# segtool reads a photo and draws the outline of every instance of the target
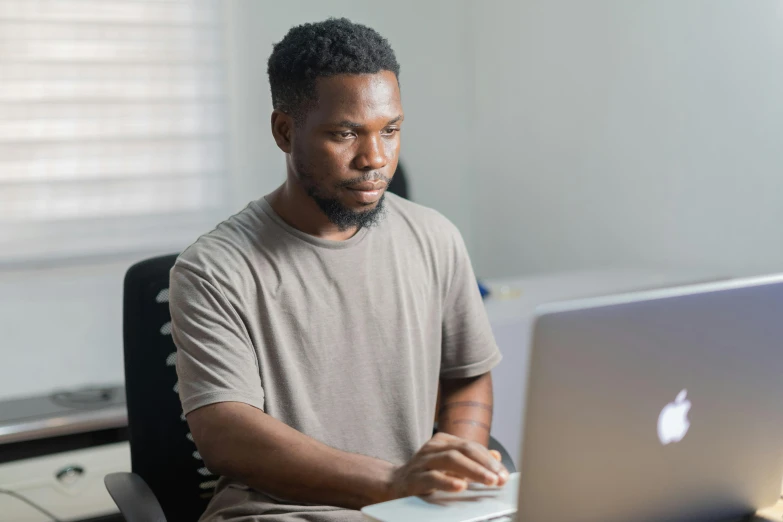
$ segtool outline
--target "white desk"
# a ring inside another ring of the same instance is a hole
[[[491,294],[484,302],[496,339],[504,358],[500,365],[493,370],[494,392],[494,413],[492,435],[506,447],[515,462],[519,462],[525,385],[529,348],[530,327],[534,308],[544,303],[576,298],[624,292],[646,288],[680,284],[719,277],[702,274],[647,271],[614,271],[588,271],[502,279],[492,279],[481,281],[490,288]]]
[[[107,473],[131,470],[130,455],[125,429],[127,422],[124,390],[122,385],[93,390],[73,390],[20,399],[0,401],[0,488],[18,493],[64,520],[79,520],[118,513],[117,509],[103,483],[103,478]],[[19,522],[45,522],[50,519],[13,496],[0,495],[0,520]]]

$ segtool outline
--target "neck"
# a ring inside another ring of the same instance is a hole
[[[339,241],[344,241],[354,236],[358,231],[358,227],[353,227],[345,230],[341,230],[329,220],[317,204],[306,192],[296,180],[292,180],[290,174],[285,183],[267,196],[267,200],[277,214],[289,225],[303,232],[318,238]]]

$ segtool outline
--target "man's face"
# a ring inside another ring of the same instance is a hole
[[[397,79],[393,72],[383,71],[376,74],[347,75],[319,78],[316,85],[318,102],[297,126],[293,134],[291,158],[296,175],[309,195],[316,201],[332,222],[343,229],[374,224],[381,215],[384,194],[397,166],[400,143],[400,127],[403,116]]]

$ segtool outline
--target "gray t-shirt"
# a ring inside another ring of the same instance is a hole
[[[171,272],[170,304],[181,400],[185,414],[211,403],[234,401],[250,404],[299,431],[337,449],[375,457],[397,464],[405,463],[431,437],[439,378],[464,378],[486,373],[502,359],[490,328],[464,243],[456,227],[435,211],[387,193],[385,218],[374,228],[362,229],[346,242],[316,238],[287,225],[262,197],[200,238],[181,254]],[[362,520],[359,511],[283,501],[222,477],[202,521],[333,521]]]

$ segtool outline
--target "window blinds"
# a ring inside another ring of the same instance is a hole
[[[222,187],[226,169],[223,72],[219,2],[207,0],[0,0],[0,253],[0,259],[50,253],[81,253],[150,246],[163,242],[185,224],[204,226],[205,218],[222,203]]]

